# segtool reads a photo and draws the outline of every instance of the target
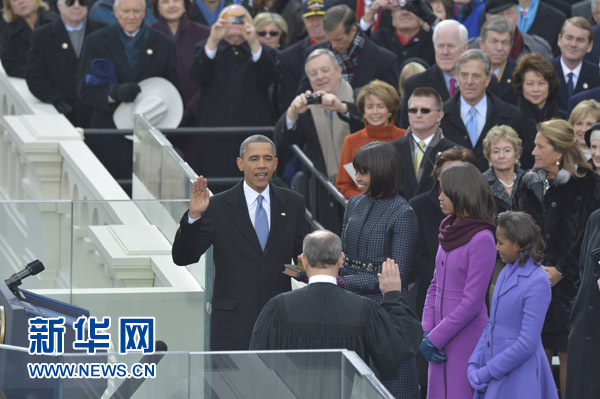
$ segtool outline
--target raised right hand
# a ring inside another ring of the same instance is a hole
[[[216,50],[218,43],[222,40],[226,33],[227,27],[225,19],[221,17],[211,26],[210,33],[206,43],[207,47],[211,50]]]
[[[207,187],[207,179],[202,176],[197,176],[197,180],[193,183],[191,196],[190,201],[189,217],[193,219],[199,219],[206,210],[209,204],[210,198],[209,191]]]
[[[287,115],[290,120],[294,122],[298,119],[299,115],[305,113],[311,106],[307,104],[306,95],[312,92],[308,90],[304,93],[302,93],[295,97],[295,98],[290,105],[287,111]]]

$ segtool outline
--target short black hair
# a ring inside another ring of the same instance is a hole
[[[472,217],[487,220],[491,218],[495,212],[495,201],[489,184],[477,167],[471,164],[464,163],[451,166],[441,172],[441,186],[444,193],[452,202],[454,209],[454,214],[458,217]]]
[[[545,244],[539,228],[532,217],[528,214],[524,212],[507,211],[499,214],[497,224],[498,229],[502,228],[505,236],[511,241],[518,245],[517,253],[519,257],[520,266],[523,266],[530,256],[536,265],[540,265],[543,259],[544,254]]]
[[[353,160],[353,165],[356,171],[370,174],[370,184],[367,195],[374,199],[381,199],[392,198],[399,194],[403,196],[403,168],[398,153],[392,144],[382,141],[375,141],[367,144],[358,149]]]

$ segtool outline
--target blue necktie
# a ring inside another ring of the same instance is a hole
[[[470,111],[469,109],[470,118],[467,122],[466,128],[473,147],[473,149],[476,145],[478,137],[477,126],[477,113],[475,107],[471,107]]]
[[[568,96],[571,97],[573,93],[574,89],[574,84],[573,79],[574,75],[573,72],[569,72],[567,75],[568,79],[567,84]]]
[[[262,194],[257,197],[257,205],[255,215],[255,229],[258,239],[263,250],[264,250],[266,245],[269,233],[269,227],[267,215],[265,210],[262,205],[263,198]]]

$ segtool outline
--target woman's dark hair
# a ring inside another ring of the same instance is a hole
[[[403,170],[399,155],[391,143],[380,141],[375,141],[367,144],[358,149],[353,158],[353,165],[356,171],[370,174],[370,184],[367,195],[374,199],[381,199],[392,198],[399,194],[403,196]]]
[[[552,63],[544,57],[536,53],[530,53],[523,56],[519,61],[512,75],[512,81],[513,91],[518,95],[522,94],[522,88],[524,81],[524,76],[526,72],[531,71],[539,73],[548,83],[549,87],[548,98],[552,97],[558,92],[560,85],[559,79]]]
[[[472,217],[480,219],[490,219],[495,212],[495,201],[489,184],[475,165],[465,163],[451,166],[443,170],[441,174],[441,186],[444,193],[452,202],[454,209],[454,214],[458,217]]]
[[[532,217],[528,214],[524,212],[507,211],[499,214],[497,224],[498,229],[502,228],[503,232],[507,239],[517,244],[518,248],[517,253],[519,257],[520,265],[522,267],[531,255],[536,265],[540,265],[544,254],[545,244],[539,228]]]
[[[158,19],[160,18],[159,7],[158,9],[159,1],[160,0],[151,0],[151,4],[152,12],[153,16]],[[184,4],[185,13],[189,14],[191,0],[183,0]]]
[[[454,161],[458,161],[466,163],[470,163],[476,166],[477,164],[476,158],[474,154],[471,150],[464,147],[456,146],[439,153],[435,161],[435,164],[431,176],[437,181],[442,170],[443,163]]]

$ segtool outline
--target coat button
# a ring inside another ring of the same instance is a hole
[[[441,265],[444,266],[444,261],[441,261]]]
[[[551,204],[552,209],[553,208],[556,208],[557,206],[557,204],[554,200]]]
[[[491,342],[487,341],[487,346],[490,347],[490,343]]]
[[[594,311],[594,306],[592,305],[588,305],[588,310],[592,311],[593,309]]]

